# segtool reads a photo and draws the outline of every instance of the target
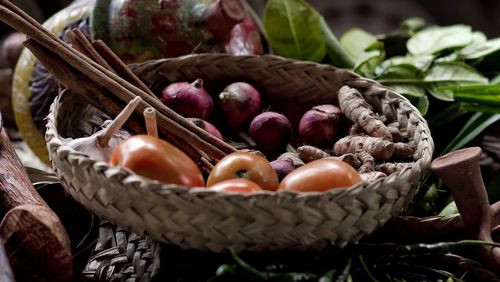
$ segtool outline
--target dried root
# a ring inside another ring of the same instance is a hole
[[[308,145],[304,145],[297,148],[298,155],[301,160],[306,163],[316,160],[328,157],[332,156],[331,155],[324,151],[316,147]]]
[[[353,154],[349,153],[336,157],[330,157],[330,158],[339,160],[344,162],[348,164],[356,169],[359,169],[362,164],[360,160]]]
[[[372,182],[378,179],[383,178],[388,176],[384,173],[379,171],[370,171],[372,172],[362,173],[360,174],[362,181],[367,182]]]
[[[416,164],[413,162],[410,162],[406,163],[386,163],[380,164],[375,166],[375,170],[378,171],[385,173],[387,175],[388,175],[399,172],[409,167],[411,167]]]
[[[398,142],[394,144],[394,151],[393,156],[399,158],[411,158],[415,151],[415,148],[409,144],[408,143]]]
[[[355,155],[362,165],[359,167],[358,172],[361,173],[368,173],[374,171],[375,167],[375,161],[372,155],[362,150],[360,150],[355,153]]]
[[[365,132],[374,137],[379,137],[385,140],[392,141],[392,134],[383,122],[380,117],[373,112],[372,107],[363,97],[359,91],[348,86],[344,86],[338,91],[339,106],[346,117],[353,122],[358,124],[363,128]]]
[[[372,155],[375,160],[384,161],[389,159],[393,155],[394,149],[394,143],[380,138],[367,136],[347,136],[337,141],[334,146],[334,152],[336,155],[340,155],[348,153],[355,153],[359,150],[362,150]]]
[[[304,165],[304,161],[303,161],[299,158],[298,153],[288,152],[282,154],[276,159],[280,160],[285,159],[290,159],[293,163],[295,167],[296,168]]]

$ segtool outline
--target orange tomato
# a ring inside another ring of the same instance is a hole
[[[252,181],[242,178],[237,178],[235,179],[230,179],[219,182],[213,185],[208,187],[208,189],[218,191],[232,192],[245,193],[254,193],[259,192],[263,190],[259,185]]]
[[[304,192],[317,191],[324,191],[335,188],[347,188],[362,182],[360,175],[353,167],[344,162],[338,160],[325,158],[313,161],[304,165],[294,170],[285,177],[281,182],[279,186],[279,190]]]
[[[236,152],[227,155],[216,164],[212,170],[207,180],[207,186],[211,186],[225,180],[237,178],[244,178],[253,181],[265,190],[275,191],[278,187],[279,183],[278,176],[270,164],[265,158],[253,153],[247,152]]]
[[[152,136],[144,135],[134,135],[119,145],[113,152],[110,162],[111,165],[118,165],[129,169],[139,175],[163,182],[188,186],[204,186],[204,180],[201,172],[195,162],[189,158],[186,154],[176,147],[161,139]]]

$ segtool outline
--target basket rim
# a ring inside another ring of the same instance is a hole
[[[136,174],[129,169],[118,166],[113,166],[105,162],[96,160],[63,144],[62,140],[55,123],[56,123],[58,113],[56,108],[70,95],[66,95],[67,90],[62,90],[51,105],[49,114],[47,117],[47,129],[45,137],[50,154],[52,151],[50,147],[55,146],[53,151],[58,151],[62,150],[67,152],[66,159],[69,156],[77,158],[76,163],[92,163],[92,166],[98,170],[107,170],[107,177],[118,177],[126,184],[137,188],[146,185],[153,192],[159,196],[165,197],[170,193],[180,194],[215,195],[237,198],[248,197],[248,198],[265,196],[270,197],[302,198],[329,197],[341,197],[347,195],[356,194],[366,189],[369,189],[372,184],[380,182],[388,182],[398,178],[409,171],[412,167],[407,167],[386,177],[370,182],[362,182],[356,185],[350,187],[334,188],[326,191],[320,192],[270,191],[264,190],[256,193],[246,194],[222,191],[215,191],[211,190],[206,187],[190,187],[174,184],[162,183]],[[266,60],[272,60],[287,61],[306,66],[318,66],[323,68],[338,69],[334,66],[285,58],[274,55],[250,55],[208,54],[193,54],[172,58],[167,58],[152,60],[141,63],[135,63],[128,66],[131,67],[147,63],[160,64],[169,61],[177,61],[181,62],[187,59],[201,60],[207,57],[212,57],[218,59],[231,58],[237,57],[243,59],[254,58]],[[429,133],[430,143],[431,147],[427,158],[423,155],[414,161],[423,171],[429,167],[433,151],[433,143],[426,120],[422,117],[417,108],[410,103],[408,99],[388,87],[381,85],[377,82],[363,77],[346,69],[341,69],[352,74],[352,80],[360,79],[367,83],[373,83],[383,88],[413,110],[419,118],[419,122],[423,122]]]

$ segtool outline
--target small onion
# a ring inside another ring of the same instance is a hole
[[[329,104],[314,106],[313,108],[305,113],[302,117],[299,124],[299,133],[304,144],[313,145],[322,145],[333,141],[336,134],[340,126],[340,121],[342,113],[338,107]]]
[[[243,82],[237,82],[229,85],[219,94],[218,104],[221,110],[223,121],[230,129],[240,129],[244,126],[254,117],[259,113],[261,105],[261,98],[259,92],[250,84]]]
[[[249,131],[250,136],[255,142],[260,150],[261,150],[265,153],[270,153],[285,145],[290,141],[292,133],[292,127],[287,117],[279,113],[269,111],[260,114],[255,117],[250,124]]]
[[[211,96],[207,93],[203,87],[203,79],[198,79],[193,82],[194,83],[182,82],[173,83],[164,88],[160,100],[166,105],[184,117],[191,117],[203,119],[207,119],[210,117],[213,110],[213,101]]]
[[[218,138],[222,140],[223,140],[223,137],[219,130],[213,125],[210,123],[204,120],[197,118],[187,118],[187,120],[188,120],[197,126],[201,128]]]
[[[278,159],[271,162],[270,163],[273,168],[278,176],[278,179],[281,180],[287,175],[295,169],[294,163],[293,160],[287,158],[285,159]]]

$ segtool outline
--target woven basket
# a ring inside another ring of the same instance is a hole
[[[400,129],[408,134],[410,140],[416,142],[415,164],[407,169],[371,183],[363,183],[349,189],[336,189],[321,193],[265,192],[249,195],[234,194],[167,185],[138,176],[124,169],[96,161],[63,145],[60,135],[64,137],[75,137],[88,135],[96,131],[106,117],[94,108],[80,103],[71,95],[61,95],[55,100],[49,115],[46,136],[50,157],[56,173],[66,188],[75,199],[97,214],[137,234],[147,233],[152,239],[189,248],[219,252],[231,247],[237,250],[298,249],[317,248],[323,246],[326,238],[333,240],[342,246],[350,242],[356,242],[365,235],[373,232],[393,216],[399,215],[408,204],[418,188],[420,179],[430,163],[433,150],[433,144],[427,124],[408,100],[393,91],[348,71],[330,66],[284,59],[274,56],[234,56],[223,54],[203,54],[148,62],[131,66],[132,70],[156,93],[170,82],[184,80],[204,79],[204,85],[219,89],[231,82],[243,80],[252,83],[265,95],[265,101],[270,103],[275,111],[281,111],[291,118],[293,124],[310,106],[327,103],[336,103],[336,93],[342,85],[348,85],[359,90],[379,114],[385,116],[388,122],[398,121]]]

